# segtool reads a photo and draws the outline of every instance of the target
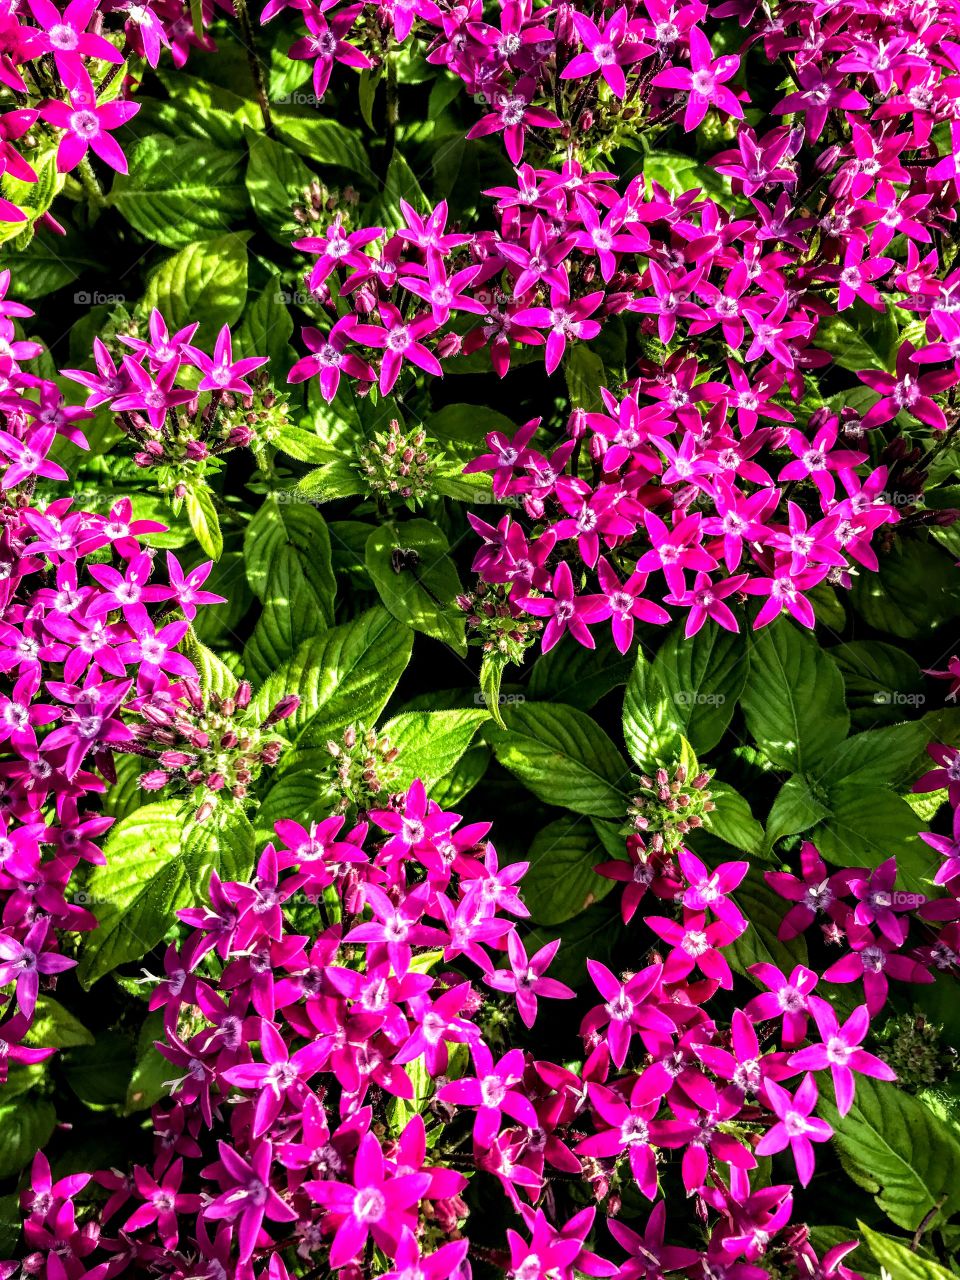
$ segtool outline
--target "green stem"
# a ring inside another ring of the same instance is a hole
[[[86,194],[92,214],[96,215],[106,204],[106,199],[91,163],[89,155],[85,155],[79,166],[79,174],[81,183]]]
[[[265,134],[270,137],[275,137],[275,131],[273,126],[264,70],[255,46],[255,39],[246,0],[233,0],[239,23],[260,112],[263,122]]]

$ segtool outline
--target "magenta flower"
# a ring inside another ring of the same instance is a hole
[[[681,849],[678,856],[681,871],[688,887],[684,891],[682,897],[684,908],[692,912],[710,911],[738,934],[747,925],[744,916],[728,896],[742,881],[749,870],[750,864],[746,861],[723,863],[711,870],[695,855],[687,849]]]
[[[319,256],[311,271],[308,286],[314,291],[335,270],[343,266],[366,267],[369,258],[362,251],[363,247],[383,235],[383,227],[370,227],[347,233],[338,217],[327,228],[323,237],[308,237],[292,242],[292,247]]]
[[[434,376],[443,376],[439,361],[423,344],[420,339],[435,331],[438,326],[430,314],[422,314],[410,321],[405,321],[397,307],[382,301],[378,308],[383,327],[351,321],[348,334],[351,339],[363,345],[382,349],[379,385],[382,394],[389,394],[396,382],[404,361],[408,361]]]
[[[960,378],[954,368],[923,373],[916,370],[915,349],[909,342],[904,342],[898,350],[895,374],[871,370],[859,371],[856,377],[880,395],[880,399],[868,410],[863,419],[864,428],[872,428],[890,421],[900,412],[905,410],[919,421],[938,430],[946,429],[947,421],[943,411],[931,397],[955,385]]]
[[[518,1011],[523,1022],[529,1028],[533,1026],[537,1012],[537,998],[568,999],[575,998],[576,993],[563,983],[544,976],[545,972],[560,946],[560,939],[547,944],[528,959],[525,949],[515,930],[508,935],[507,942],[510,968],[491,970],[484,974],[484,982],[494,989],[514,994]]]
[[[555,571],[551,588],[553,597],[520,596],[515,602],[528,613],[548,619],[544,629],[542,644],[544,653],[549,651],[567,630],[583,646],[590,649],[595,648],[595,642],[588,625],[606,616],[604,599],[600,596],[577,596],[574,591],[572,574],[567,563],[562,561]]]
[[[79,67],[68,80],[69,104],[61,101],[49,101],[39,109],[41,117],[56,128],[66,131],[57,151],[57,167],[62,172],[68,172],[77,167],[90,149],[111,168],[125,174],[128,168],[122,149],[110,133],[129,121],[139,110],[139,103],[117,100],[98,105],[92,82],[87,72]]]
[[[222,1219],[239,1220],[238,1235],[239,1258],[243,1263],[251,1258],[265,1219],[283,1223],[295,1221],[298,1215],[269,1183],[274,1150],[272,1144],[265,1140],[250,1149],[248,1160],[222,1140],[218,1144],[219,1160],[202,1171],[204,1177],[216,1178],[224,1189],[204,1207],[204,1217],[215,1221]]]
[[[690,68],[670,66],[653,77],[652,85],[688,93],[683,124],[688,133],[700,124],[711,104],[737,119],[743,119],[743,111],[734,93],[724,85],[738,71],[740,60],[737,55],[727,55],[714,60],[709,42],[697,26],[689,30]]]
[[[811,1009],[810,995],[818,980],[817,973],[803,965],[795,966],[788,979],[774,964],[760,962],[749,967],[749,973],[768,990],[750,1000],[744,1007],[744,1013],[754,1021],[782,1018],[781,1039],[784,1048],[797,1048],[805,1038]]]
[[[609,1157],[626,1152],[634,1180],[642,1193],[652,1201],[657,1191],[656,1153],[654,1147],[660,1144],[667,1125],[654,1119],[659,1107],[659,1086],[649,1078],[641,1078],[634,1087],[629,1104],[611,1090],[594,1084],[589,1089],[590,1104],[594,1112],[607,1127],[578,1143],[575,1149],[578,1154],[595,1157]]]
[[[491,1052],[483,1042],[478,1040],[470,1046],[477,1075],[473,1077],[464,1077],[444,1085],[436,1092],[439,1100],[476,1109],[473,1133],[475,1147],[482,1150],[499,1132],[503,1113],[533,1131],[540,1127],[537,1115],[531,1101],[515,1087],[522,1081],[525,1066],[523,1052],[518,1049],[509,1050],[495,1066]]]
[[[620,653],[625,654],[631,646],[634,630],[634,619],[654,625],[663,625],[671,620],[667,610],[642,596],[648,581],[648,574],[636,572],[631,574],[622,585],[618,576],[605,558],[600,557],[597,564],[597,572],[607,612],[604,616],[610,616],[614,642]]]
[[[529,326],[535,329],[547,328],[545,368],[548,374],[554,373],[562,360],[568,340],[589,340],[600,332],[600,323],[589,318],[601,304],[604,296],[602,291],[594,292],[575,300],[571,300],[568,282],[564,279],[562,284],[552,285],[550,291],[550,305],[523,308],[514,315],[516,324]]]
[[[7,490],[34,476],[60,480],[67,480],[67,472],[60,466],[46,458],[56,436],[54,428],[40,427],[30,430],[25,441],[4,430],[0,430],[0,451],[9,462],[0,484],[0,488]]]
[[[190,359],[203,375],[198,387],[199,391],[232,392],[243,395],[252,394],[252,389],[245,379],[245,375],[266,363],[269,357],[251,357],[238,360],[233,360],[232,341],[229,326],[224,325],[218,334],[212,358],[192,345],[185,348]]]
[[[772,1079],[766,1082],[766,1098],[779,1119],[761,1139],[754,1150],[759,1155],[769,1155],[783,1150],[789,1145],[792,1151],[801,1185],[807,1186],[813,1176],[815,1159],[812,1143],[827,1141],[833,1134],[832,1127],[827,1122],[812,1115],[818,1096],[816,1081],[812,1074],[808,1073],[793,1097]]]
[[[123,369],[129,380],[129,389],[113,401],[112,408],[118,412],[133,410],[144,412],[154,428],[161,430],[165,424],[168,410],[187,403],[195,398],[196,392],[174,386],[179,366],[179,359],[173,359],[159,369],[154,380],[146,369],[129,356],[124,356]]]
[[[846,915],[847,909],[839,900],[848,893],[851,879],[858,874],[854,869],[828,873],[826,865],[815,846],[809,841],[803,841],[800,851],[801,874],[799,878],[787,872],[764,872],[765,881],[782,897],[795,904],[786,914],[778,930],[778,937],[785,942],[805,931],[821,911],[835,921],[839,921]]]
[[[696,1250],[664,1244],[666,1224],[666,1201],[660,1200],[651,1211],[643,1235],[612,1218],[608,1219],[607,1226],[614,1238],[629,1254],[628,1260],[619,1267],[618,1274],[621,1280],[657,1280],[665,1273],[676,1271],[692,1272],[701,1256]]]
[[[118,65],[122,64],[123,56],[117,48],[102,36],[86,31],[91,19],[98,6],[97,0],[71,0],[62,15],[50,0],[29,0],[30,7],[41,28],[23,28],[24,37],[19,52],[24,61],[51,52],[58,72],[66,87],[72,88],[84,75],[82,58],[92,58]]]
[[[299,383],[310,377],[318,376],[322,396],[329,404],[336,395],[342,373],[355,380],[372,382],[376,380],[376,374],[370,365],[356,354],[346,351],[350,325],[348,318],[336,322],[325,339],[321,331],[311,326],[304,327],[301,332],[303,340],[311,354],[302,358],[293,365],[288,376],[289,383]]]
[[[497,90],[493,96],[493,110],[484,116],[470,130],[467,135],[468,139],[487,136],[496,132],[503,132],[506,151],[512,163],[518,166],[523,156],[526,129],[533,127],[560,128],[563,122],[552,111],[531,105],[535,90],[535,83],[532,77],[523,77],[509,90]]]
[[[126,1231],[136,1231],[155,1223],[164,1248],[170,1250],[175,1248],[179,1239],[178,1214],[195,1213],[202,1203],[201,1196],[180,1191],[184,1171],[182,1159],[177,1159],[166,1170],[161,1181],[157,1181],[147,1170],[139,1166],[135,1166],[134,1175],[137,1192],[144,1202],[129,1217],[122,1228]]]
[[[789,1065],[803,1071],[830,1069],[833,1080],[838,1111],[842,1116],[848,1113],[853,1102],[855,1089],[853,1073],[857,1072],[885,1081],[896,1080],[896,1075],[889,1066],[877,1057],[860,1047],[869,1029],[870,1016],[866,1005],[859,1005],[841,1027],[834,1009],[825,1001],[815,998],[812,1002],[812,1012],[823,1043],[802,1049],[790,1056]]]
[[[629,22],[627,8],[622,6],[605,22],[602,32],[593,20],[585,14],[573,11],[573,22],[585,52],[577,55],[565,66],[561,74],[561,79],[571,79],[600,73],[613,92],[621,99],[626,96],[626,82],[623,68],[654,53],[654,49],[637,39],[640,24]]]
[[[52,923],[50,916],[43,916],[32,924],[21,942],[0,930],[0,985],[15,984],[15,996],[20,1012],[28,1018],[33,1014],[39,991],[40,976],[59,974],[76,965],[76,961],[44,949]]]

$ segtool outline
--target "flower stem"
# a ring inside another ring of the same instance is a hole
[[[275,133],[271,113],[264,70],[255,46],[255,39],[246,0],[234,0],[234,5],[240,26],[242,39],[245,48],[259,108],[267,136],[274,137]]]

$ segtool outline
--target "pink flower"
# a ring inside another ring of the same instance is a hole
[[[729,55],[713,60],[711,46],[699,28],[694,26],[689,31],[690,68],[670,67],[654,76],[652,85],[686,92],[688,97],[684,115],[684,129],[689,132],[700,124],[711,104],[737,119],[743,119],[743,111],[735,95],[724,85],[739,69],[740,59],[735,55]]]
[[[627,7],[621,7],[605,22],[602,32],[593,20],[583,13],[574,11],[572,17],[578,35],[586,51],[576,56],[563,68],[561,79],[581,78],[599,72],[615,94],[622,99],[626,96],[626,82],[623,68],[654,53],[653,48],[636,38],[640,29],[638,23],[628,22]]]
[[[110,133],[129,121],[139,110],[139,103],[117,100],[98,105],[91,78],[84,69],[78,68],[68,81],[69,103],[49,101],[39,109],[41,117],[56,128],[65,131],[57,151],[57,167],[63,173],[78,167],[89,148],[112,169],[125,174],[128,168],[122,149]]]
[[[766,1083],[766,1097],[778,1120],[761,1139],[754,1150],[760,1156],[773,1154],[790,1146],[796,1163],[797,1172],[802,1185],[808,1185],[814,1173],[815,1159],[812,1143],[827,1141],[833,1134],[832,1127],[825,1121],[817,1118],[811,1114],[817,1102],[818,1092],[814,1076],[808,1073],[793,1097],[783,1088],[771,1080]]]
[[[577,994],[561,982],[545,977],[545,972],[560,946],[560,939],[547,944],[528,959],[526,951],[515,930],[509,933],[507,940],[510,968],[493,970],[484,974],[484,982],[496,990],[513,993],[521,1019],[528,1028],[533,1026],[537,1012],[537,997],[557,999],[572,999]]]
[[[812,1003],[812,1012],[823,1043],[802,1049],[790,1056],[789,1065],[803,1071],[830,1069],[833,1080],[838,1110],[841,1116],[846,1115],[852,1106],[855,1090],[853,1073],[857,1072],[885,1081],[896,1080],[896,1075],[885,1062],[860,1047],[869,1029],[870,1016],[866,1005],[859,1005],[841,1027],[834,1009],[827,1002],[817,998]]]

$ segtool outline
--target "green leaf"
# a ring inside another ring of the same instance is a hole
[[[912,1251],[908,1244],[872,1230],[860,1221],[858,1227],[864,1241],[877,1261],[890,1275],[894,1280],[955,1280],[955,1273],[948,1271],[937,1263],[922,1257]]]
[[[237,678],[228,666],[197,638],[192,626],[187,632],[180,647],[196,668],[201,687],[205,693],[223,698],[231,696],[236,691],[238,684]]]
[[[728,725],[747,678],[749,665],[749,650],[745,638],[716,626],[705,626],[693,637],[685,638],[682,626],[673,629],[657,653],[653,663],[653,671],[668,701],[672,702],[671,715],[698,754],[703,754],[717,745]]]
[[[945,1195],[945,1203],[928,1225],[946,1221],[960,1206],[960,1143],[922,1103],[892,1083],[857,1075],[855,1100],[849,1113],[842,1119],[829,1095],[821,1094],[819,1112],[835,1128],[834,1142],[844,1169],[857,1185],[874,1195],[879,1208],[900,1228],[913,1232]]]
[[[266,355],[270,361],[266,367],[275,385],[280,386],[285,380],[295,358],[295,354],[289,342],[293,332],[293,321],[285,304],[279,276],[272,276],[269,283],[245,309],[241,325],[235,337],[235,349],[241,358]],[[282,448],[281,441],[270,441]]]
[[[570,706],[529,702],[503,708],[506,730],[490,725],[485,730],[485,735],[491,743],[498,761],[544,802],[570,809],[578,813],[605,818],[620,818],[625,814],[628,802],[629,768],[612,741],[592,718]]]
[[[129,155],[129,173],[115,175],[108,203],[122,214],[134,228],[149,239],[171,248],[178,248],[222,234],[243,218],[248,202],[242,176],[242,152],[228,150],[209,141],[150,133],[138,140]]]
[[[385,723],[382,730],[400,752],[397,762],[400,772],[400,784],[405,788],[418,777],[429,791],[453,769],[470,745],[480,725],[490,718],[484,707],[458,710],[420,711],[401,713]]]
[[[263,503],[248,526],[243,544],[248,584],[265,606],[245,649],[245,662],[253,676],[263,679],[294,654],[298,646],[333,624],[336,583],[333,572],[329,532],[321,514],[307,503],[281,503],[275,493]]]
[[[898,721],[925,704],[924,681],[918,663],[908,654],[894,646],[877,641],[855,641],[834,647],[828,651],[843,675],[847,700],[854,722],[862,728]]]
[[[143,307],[159,309],[173,330],[196,321],[211,327],[210,337],[224,324],[234,324],[242,312],[247,292],[247,257],[246,242],[249,232],[231,233],[201,242],[189,244],[159,265],[148,278]]]
[[[564,816],[541,829],[531,843],[528,855],[530,866],[523,880],[523,898],[535,922],[548,926],[560,924],[576,916],[612,891],[616,882],[596,874],[594,868],[597,864],[609,860],[590,821],[582,817]]]
[[[388,522],[373,531],[366,544],[365,559],[366,567],[384,604],[398,620],[423,633],[445,642],[462,655],[466,655],[465,618],[454,599],[463,591],[457,571],[448,553],[449,545],[446,536],[434,523],[421,519],[413,519],[402,523]]]
[[[109,1030],[99,1035],[95,1046],[81,1046],[66,1053],[63,1058],[63,1070],[70,1087],[85,1106],[95,1111],[118,1110],[122,1107],[128,1081],[135,1063],[133,1041],[128,1035],[116,1030]]]
[[[35,1097],[25,1097],[12,1101],[0,1103],[0,1178],[12,1177],[33,1160],[34,1155],[46,1145],[52,1135],[56,1122],[56,1111],[48,1100]]]
[[[163,1018],[160,1010],[148,1015],[140,1034],[136,1061],[127,1084],[124,1113],[128,1115],[150,1108],[169,1093],[167,1086],[171,1078],[170,1062],[158,1052],[154,1042],[164,1040]]]
[[[573,406],[592,412],[599,410],[602,406],[599,390],[606,380],[606,376],[603,361],[595,351],[581,343],[576,343],[569,351],[563,363],[569,398]]]
[[[223,538],[216,506],[212,492],[205,482],[201,481],[187,488],[185,499],[186,509],[191,528],[203,551],[215,561],[219,559],[223,549]]]
[[[340,734],[347,725],[363,722],[368,728],[375,724],[408,663],[412,647],[412,632],[379,606],[360,615],[357,619],[311,638],[265,682],[252,703],[252,715],[261,721],[284,694],[297,693],[302,701],[297,711],[275,727],[278,734],[293,742],[324,747],[327,740]],[[284,767],[294,764],[296,754],[281,759]]]
[[[659,183],[673,197],[698,188],[714,198],[729,198],[730,184],[724,177],[694,158],[678,152],[663,150],[648,152],[644,158],[643,169],[647,181]]]
[[[370,163],[359,133],[324,115],[317,113],[308,116],[288,114],[274,110],[272,116],[275,130],[281,141],[313,163],[337,165],[354,173],[362,169],[370,173]]]
[[[636,661],[627,683],[623,708],[623,731],[625,743],[633,760],[644,772],[653,773],[661,765],[668,766],[674,763],[679,755],[683,733],[675,703],[669,701],[651,662],[638,650]]]
[[[829,790],[828,815],[810,837],[827,860],[839,865],[875,867],[890,856],[897,856],[901,876],[911,882],[908,886],[914,889],[932,865],[928,850],[917,838],[923,826],[921,819],[905,801],[891,791],[844,780]]]
[[[896,355],[899,345],[899,333],[892,304],[887,304],[883,312],[879,313],[859,302],[842,314],[835,314],[820,319],[813,342],[815,346],[832,354],[837,365],[846,370],[854,371],[876,369],[892,372],[895,367]]]
[[[820,648],[814,635],[782,619],[754,634],[747,681],[741,699],[749,731],[761,749],[776,764],[795,771],[806,771],[839,741],[846,737],[849,726],[842,678],[831,658]]]
[[[706,828],[719,839],[739,850],[749,854],[762,857],[765,853],[764,828],[753,816],[749,803],[744,796],[727,784],[711,782],[708,787],[715,807],[704,819]]]
[[[851,596],[854,607],[871,627],[907,639],[927,634],[956,617],[960,611],[960,598],[953,558],[930,542],[913,538],[896,540],[891,548],[880,557],[878,573],[862,573],[855,578]]]
[[[331,456],[328,460],[305,475],[298,483],[295,493],[301,497],[319,504],[357,495],[366,492],[366,485],[358,470],[347,458],[339,456]]]
[[[383,225],[388,234],[406,223],[400,204],[401,197],[420,214],[428,213],[431,207],[415,175],[404,157],[395,149],[389,164],[383,190],[376,203],[376,220]]]
[[[633,665],[632,660],[618,652],[609,636],[600,637],[594,650],[587,649],[565,634],[558,644],[537,659],[532,668],[527,686],[530,698],[539,701],[557,700],[584,710],[590,709],[604,695],[627,682]]]
[[[303,202],[305,189],[311,184],[314,174],[292,149],[252,129],[245,129],[245,135],[249,151],[245,181],[251,204],[261,223],[275,240],[287,246],[294,237],[295,222],[292,213],[292,204]]]
[[[785,782],[775,798],[767,819],[766,832],[766,847],[771,850],[777,841],[787,836],[798,834],[808,829],[827,816],[828,810],[825,804],[814,792],[809,781],[805,776],[796,774]]]
[[[31,1024],[24,1038],[27,1044],[47,1048],[62,1048],[84,1045],[92,1045],[96,1042],[93,1034],[68,1010],[51,997],[40,995]]]
[[[921,719],[913,722],[865,731],[854,735],[837,745],[812,767],[811,772],[814,777],[833,786],[843,782],[857,782],[863,785],[876,786],[905,784],[913,780],[911,770],[918,756],[923,753],[930,738],[929,730]]]
[[[233,814],[231,826],[218,826],[215,818],[202,828],[185,824],[182,808],[172,800],[143,806],[112,828],[105,847],[106,865],[95,867],[88,885],[99,928],[86,936],[77,976],[87,988],[119,965],[142,957],[160,941],[172,923],[176,911],[199,901],[205,893],[211,871],[215,870],[226,880],[247,874],[253,860],[252,832],[246,821]]]

